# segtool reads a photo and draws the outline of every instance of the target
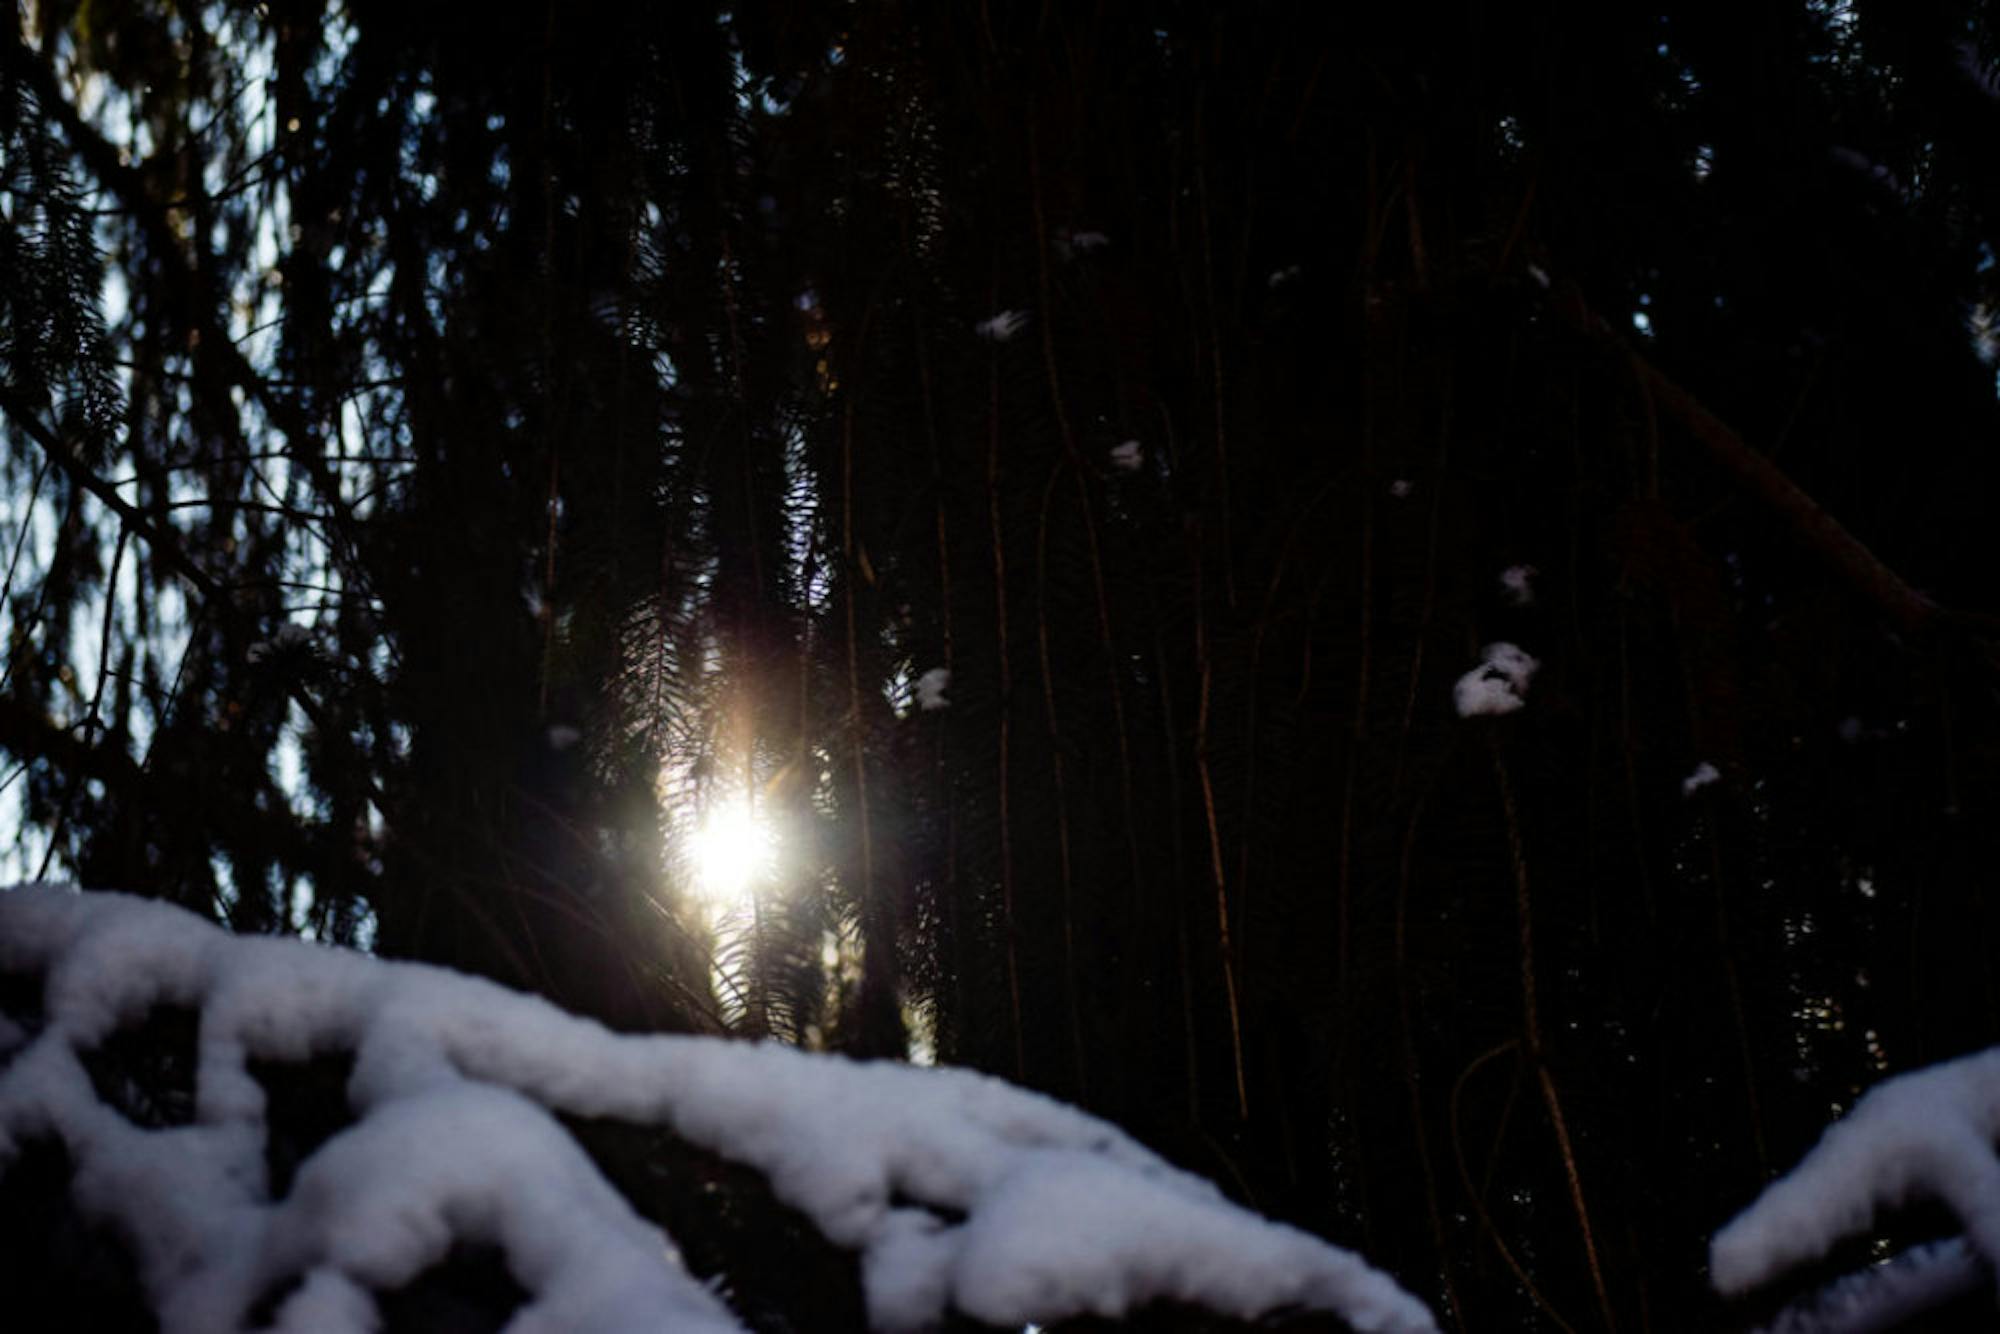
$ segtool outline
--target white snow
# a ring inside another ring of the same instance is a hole
[[[1540,663],[1513,643],[1497,642],[1488,645],[1481,651],[1481,664],[1459,678],[1454,687],[1454,702],[1460,717],[1511,713],[1523,707],[1528,686]]]
[[[1883,1211],[1922,1200],[1941,1201],[1965,1228],[1965,1242],[1989,1270],[2000,1265],[2000,1161],[1993,1146],[2000,1133],[2000,1047],[1886,1081],[1862,1097],[1793,1170],[1769,1186],[1752,1205],[1713,1237],[1709,1265],[1715,1289],[1726,1295],[1742,1294],[1826,1254],[1837,1242],[1867,1232]],[[1947,1263],[1949,1256],[1933,1256],[1892,1288],[1899,1304],[1913,1301],[1912,1284],[1936,1295],[1948,1295],[1963,1279],[1963,1266]],[[1857,1323],[1829,1328],[1886,1328]]]
[[[997,343],[1011,340],[1025,328],[1029,321],[1029,313],[1021,310],[1006,310],[976,324],[975,331],[980,337]]]
[[[1713,764],[1707,761],[1700,761],[1682,782],[1681,789],[1684,797],[1692,796],[1693,793],[1720,780],[1721,774]]]
[[[1539,573],[1538,568],[1530,564],[1515,564],[1502,571],[1499,578],[1505,596],[1512,605],[1525,607],[1533,604],[1535,599],[1532,582]]]
[[[1538,265],[1530,263],[1527,267],[1527,272],[1533,282],[1542,289],[1548,289],[1551,285],[1551,281],[1547,272]]]
[[[1982,363],[1990,366],[2000,361],[2000,320],[1992,306],[1982,302],[1973,305],[1967,313],[1966,326],[1976,354]]]
[[[915,696],[919,710],[926,712],[944,709],[951,705],[946,693],[950,685],[951,671],[943,667],[934,667],[921,674],[915,682]]]
[[[970,1072],[849,1061],[780,1047],[690,1037],[622,1036],[491,983],[423,965],[396,964],[292,940],[234,937],[179,909],[157,902],[36,885],[0,893],[0,970],[43,976],[45,1024],[0,1031],[0,1165],[30,1137],[60,1135],[75,1165],[74,1202],[90,1218],[130,1238],[164,1334],[240,1330],[253,1300],[286,1279],[303,1279],[278,1313],[276,1329],[332,1334],[377,1328],[373,1292],[406,1284],[464,1239],[498,1247],[529,1299],[509,1331],[737,1330],[724,1303],[682,1267],[670,1240],[629,1208],[552,1113],[653,1124],[758,1171],[832,1241],[860,1252],[871,1325],[894,1332],[936,1325],[948,1308],[1015,1329],[1086,1312],[1114,1316],[1155,1300],[1182,1300],[1245,1319],[1288,1306],[1334,1312],[1362,1331],[1415,1334],[1437,1328],[1423,1305],[1354,1255],[1230,1205],[1211,1184],[1173,1168],[1106,1123],[1043,1097]],[[144,1131],[98,1100],[78,1055],[162,1002],[200,1011],[193,1124]],[[358,1119],[307,1159],[286,1197],[272,1200],[264,1173],[264,1094],[245,1063],[352,1052],[348,1100]]]
[[[1397,499],[1407,499],[1413,492],[1413,483],[1407,479],[1399,478],[1392,481],[1389,487],[1390,496]]]
[[[1758,1334],[1886,1334],[1890,1331],[1919,1329],[1916,1320],[1946,1303],[1984,1287],[1991,1281],[1985,1264],[1961,1237],[1916,1246],[1890,1259],[1853,1272],[1785,1307],[1776,1317],[1759,1328]]]
[[[1276,289],[1298,279],[1302,273],[1301,265],[1293,264],[1274,271],[1267,277],[1267,286],[1272,289]]]
[[[1114,467],[1126,472],[1137,472],[1144,467],[1144,455],[1143,446],[1138,439],[1130,439],[1125,441],[1111,449],[1109,453],[1110,460]]]

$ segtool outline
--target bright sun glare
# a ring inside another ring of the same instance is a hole
[[[769,822],[757,815],[746,801],[736,800],[709,810],[690,840],[689,850],[697,894],[718,907],[730,907],[748,898],[757,885],[775,869],[777,848],[775,832]]]

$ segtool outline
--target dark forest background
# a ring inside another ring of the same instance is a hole
[[[0,560],[5,566],[0,785],[15,877],[63,877],[172,899],[248,932],[294,933],[485,973],[621,1027],[733,1033],[873,1056],[925,1055],[1002,1074],[1102,1114],[1260,1210],[1365,1252],[1461,1329],[1711,1328],[1705,1238],[1873,1081],[1995,1040],[1996,563],[2000,9],[1980,3],[913,4],[888,0],[442,5],[41,0],[18,10],[0,70]],[[696,892],[686,844],[707,810],[747,799],[774,822],[782,848],[747,910],[720,914]],[[1541,661],[1520,712],[1460,719],[1451,686],[1497,640]],[[921,708],[916,680],[942,667],[949,707]],[[1534,567],[1529,606],[1501,577]]]

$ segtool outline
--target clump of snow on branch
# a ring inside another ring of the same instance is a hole
[[[1496,642],[1482,649],[1480,665],[1460,677],[1454,687],[1454,704],[1460,717],[1511,713],[1523,707],[1528,686],[1540,665],[1536,659],[1512,643]]]
[[[1389,486],[1389,494],[1396,499],[1407,499],[1413,492],[1414,487],[1412,482],[1407,479],[1399,478],[1392,481]]]
[[[1990,366],[2000,362],[2000,320],[1992,306],[1982,302],[1973,305],[1967,313],[1966,324],[1976,354],[1983,363]]]
[[[1068,260],[1075,256],[1092,253],[1109,245],[1109,238],[1105,233],[1095,230],[1073,231],[1067,228],[1057,228],[1054,239],[1056,248],[1061,258]]]
[[[618,1332],[667,1328],[704,1334],[741,1328],[719,1297],[684,1269],[669,1239],[634,1212],[563,1129],[555,1113],[667,1127],[688,1142],[755,1169],[833,1242],[858,1251],[871,1325],[891,1332],[935,1326],[949,1310],[1011,1328],[1085,1313],[1115,1317],[1154,1301],[1187,1302],[1248,1320],[1285,1307],[1334,1312],[1360,1330],[1412,1334],[1436,1329],[1424,1306],[1354,1255],[1230,1205],[1211,1184],[1174,1169],[1106,1123],[1043,1097],[970,1072],[855,1062],[780,1047],[676,1036],[619,1036],[539,1000],[439,968],[388,962],[293,940],[235,937],[161,902],[36,886],[0,893],[0,970],[43,978],[43,1020],[0,1027],[0,1170],[27,1140],[59,1135],[76,1167],[72,1198],[84,1215],[129,1237],[164,1334],[206,1334],[242,1328],[259,1296],[295,1283],[272,1328],[330,1334],[378,1328],[374,1294],[407,1285],[462,1242],[497,1247],[529,1298],[509,1329]],[[99,1100],[80,1056],[163,1003],[200,1013],[193,1124],[145,1131]],[[299,1061],[335,1052],[354,1056],[347,1101],[357,1118],[305,1161],[286,1196],[272,1199],[263,1159],[265,1096],[249,1061]]]
[[[1267,286],[1274,290],[1297,280],[1302,274],[1301,265],[1293,264],[1281,268],[1272,272],[1267,279]]]
[[[919,709],[926,712],[949,708],[951,703],[946,693],[950,686],[951,674],[949,669],[942,667],[934,667],[921,674],[916,680],[914,687],[916,703]]]
[[[1006,310],[976,324],[975,331],[979,337],[997,343],[1009,341],[1025,329],[1030,317],[1026,311],[1016,310]]]
[[[1144,467],[1144,453],[1143,446],[1139,440],[1133,439],[1123,442],[1109,450],[1109,457],[1113,467],[1126,472],[1137,472]]]
[[[1502,571],[1499,577],[1504,596],[1512,605],[1525,607],[1533,604],[1535,600],[1533,581],[1539,573],[1538,568],[1530,564],[1515,564]]]
[[[1860,1276],[1829,1291],[1851,1314],[1872,1303],[1893,1301],[1897,1310],[1928,1309],[1967,1290],[1969,1265],[1989,1274],[2000,1267],[2000,1161],[1993,1146],[2000,1134],[2000,1048],[1892,1079],[1867,1093],[1795,1168],[1768,1187],[1750,1207],[1714,1236],[1709,1264],[1714,1285],[1723,1295],[1740,1295],[1824,1256],[1839,1242],[1868,1232],[1885,1211],[1927,1199],[1944,1203],[1965,1228],[1964,1249],[1916,1252],[1890,1282],[1877,1285]],[[1794,1329],[1887,1329],[1893,1321],[1869,1322],[1843,1315],[1844,1324],[1828,1320]]]
[[[1719,781],[1721,777],[1719,770],[1709,761],[1701,761],[1695,767],[1681,782],[1682,796],[1687,797],[1704,787]]]

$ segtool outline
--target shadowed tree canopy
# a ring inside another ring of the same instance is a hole
[[[297,933],[485,974],[625,1028],[728,1033],[979,1067],[1079,1103],[1268,1213],[1365,1252],[1460,1329],[1714,1328],[1705,1238],[1868,1083],[2000,1039],[1988,881],[2000,853],[2000,615],[1983,541],[2000,486],[2000,9],[1971,0],[1373,5],[896,3],[581,4],[47,0],[19,10],[0,64],[1,809],[14,879],[58,876],[170,898],[247,933]],[[703,887],[700,830],[746,808],[772,844],[737,902]],[[1461,717],[1453,685],[1503,642],[1539,663],[1513,712]]]

